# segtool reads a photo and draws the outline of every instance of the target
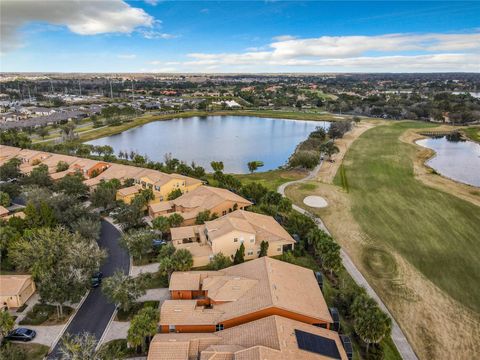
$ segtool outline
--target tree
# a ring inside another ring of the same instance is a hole
[[[357,334],[367,345],[367,353],[371,343],[377,344],[382,341],[385,337],[390,335],[391,331],[392,322],[389,316],[382,311],[378,306],[376,302],[365,294],[362,294],[355,299],[352,305],[352,309],[351,311],[354,316],[354,329]]]
[[[0,314],[0,338],[2,338],[6,336],[9,332],[13,330],[15,324],[15,320],[11,314],[7,311],[1,311]]]
[[[159,271],[162,275],[166,275],[170,280],[171,274],[175,271],[186,271],[190,270],[193,266],[193,259],[192,255],[188,250],[184,249],[175,250],[175,248],[171,245],[162,247],[158,256],[159,262]]]
[[[317,165],[318,165],[320,158],[317,152],[318,151],[298,151],[293,154],[289,160],[289,166],[292,167],[300,167],[308,169],[312,169]]]
[[[152,221],[153,228],[162,232],[163,233],[161,234],[166,233],[170,230],[170,223],[168,217],[162,216],[161,216],[154,218]]]
[[[212,161],[210,164],[212,168],[215,172],[223,172],[224,168],[224,165],[222,161]]]
[[[317,228],[313,228],[315,229],[310,230],[306,237],[307,243],[310,249],[314,249],[315,254],[321,259],[322,265],[325,270],[329,270],[331,273],[335,271],[336,272],[340,270],[342,265],[342,262],[340,254],[340,247],[332,238],[332,237],[323,231]]]
[[[308,216],[297,212],[293,212],[288,215],[285,225],[287,231],[291,234],[297,234],[301,238],[305,238],[309,231],[314,228],[318,228],[314,220]]]
[[[144,229],[140,229],[138,230],[131,230],[128,232],[123,234],[120,240],[120,245],[129,251],[130,255],[139,260],[149,252],[152,250],[152,242],[156,236],[152,231]]]
[[[232,265],[232,263],[231,259],[224,255],[221,252],[214,255],[214,256],[208,265],[209,270],[220,270],[228,267]]]
[[[59,351],[61,355],[61,359],[66,360],[97,360],[96,352],[97,342],[96,337],[91,334],[87,332],[83,332],[82,334],[76,335],[65,334],[62,338],[60,347]]]
[[[81,197],[88,195],[89,190],[88,186],[83,183],[84,179],[80,173],[76,173],[74,174],[68,174],[58,181],[57,186],[56,185],[57,190],[62,191],[67,194],[72,196]]]
[[[11,199],[8,193],[1,191],[0,192],[0,205],[6,207],[10,206],[11,202]]]
[[[48,167],[44,164],[40,164],[40,165],[36,167],[31,171],[30,175],[27,176],[22,179],[22,183],[25,185],[37,185],[43,187],[51,187],[53,184],[48,171]]]
[[[12,158],[0,167],[0,180],[5,181],[12,179],[17,179],[21,177],[22,175],[19,168],[21,163],[21,160],[17,158]]]
[[[97,241],[100,235],[101,227],[100,221],[85,217],[82,217],[72,224],[71,228],[73,232],[77,232],[85,239],[92,241]]]
[[[269,244],[270,243],[266,241],[262,241],[260,245],[260,250],[259,257],[262,257],[267,256],[268,252]]]
[[[172,190],[168,195],[167,199],[169,200],[173,200],[181,196],[182,194],[182,193],[181,189],[174,189],[176,190]]]
[[[256,161],[250,161],[252,162],[248,162],[247,165],[250,172],[251,173],[252,173],[257,170],[258,166]]]
[[[37,135],[38,135],[43,139],[49,134],[49,130],[45,127],[41,127],[36,130]]]
[[[177,213],[174,213],[168,217],[168,222],[169,220],[170,227],[178,227],[183,223],[184,219],[181,215]]]
[[[195,223],[195,224],[199,225],[203,224],[211,219],[210,210],[204,210],[206,211],[199,212],[196,218]]]
[[[34,228],[47,227],[53,227],[57,222],[53,209],[45,202],[41,201],[39,205],[35,206],[33,202],[28,202],[26,207],[24,211],[25,215],[25,220],[28,227],[32,229]]]
[[[244,262],[245,251],[245,247],[243,243],[242,243],[238,249],[236,250],[233,261],[234,264],[239,264]]]
[[[333,141],[329,141],[320,146],[320,151],[326,154],[330,160],[332,155],[339,152],[340,151],[338,147],[335,145],[334,145]]]
[[[10,257],[13,263],[21,270],[30,272],[34,277],[40,297],[45,301],[57,304],[57,313],[59,317],[63,315],[63,305],[67,302],[78,302],[90,286],[91,274],[98,270],[106,255],[105,251],[100,249],[96,243],[84,240],[79,234],[73,234],[61,227],[51,228],[42,228],[30,231],[20,240],[12,246]]]
[[[111,302],[118,305],[123,311],[127,312],[133,305],[138,298],[146,293],[144,282],[139,278],[134,278],[126,274],[119,270],[117,270],[112,276],[104,279],[102,287],[102,291],[109,300]]]
[[[141,346],[142,352],[144,354],[147,350],[147,338],[151,337],[155,335],[157,331],[157,326],[159,319],[159,312],[155,308],[147,306],[141,309],[133,318],[129,327],[128,332],[127,339],[128,343],[136,347]]]
[[[116,222],[122,225],[123,230],[127,230],[132,228],[136,228],[144,226],[144,219],[143,221],[144,214],[143,207],[135,203],[129,205],[125,204],[120,205],[120,207],[118,211],[113,217]]]
[[[56,166],[56,172],[60,172],[65,171],[69,169],[69,164],[67,162],[63,161],[59,161]]]
[[[121,185],[119,180],[115,179],[107,181],[102,180],[97,186],[92,193],[90,197],[91,202],[94,207],[101,207],[105,209],[113,208],[116,202],[116,194]]]

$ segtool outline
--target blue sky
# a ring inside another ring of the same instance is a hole
[[[339,72],[362,71],[366,72],[435,71],[480,71],[480,2],[405,2],[381,1],[373,2],[346,2],[220,1],[215,2],[193,1],[127,1],[117,0],[85,1],[20,1],[2,0],[2,42],[1,71],[114,72]]]

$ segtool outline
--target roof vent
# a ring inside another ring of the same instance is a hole
[[[174,312],[180,312],[183,310],[179,309],[174,309]]]

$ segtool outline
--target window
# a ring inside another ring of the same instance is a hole
[[[222,215],[226,215],[227,213],[228,212],[224,211],[223,210]]]
[[[175,325],[169,325],[169,332],[171,332],[171,333],[176,331],[176,329]]]
[[[217,324],[216,327],[216,331],[219,331],[224,330],[224,325],[222,324]]]
[[[234,238],[233,242],[234,240],[234,242],[238,242],[238,238]]]
[[[254,238],[250,238],[250,243],[254,243],[255,239]]]
[[[280,247],[278,247],[277,250],[277,252],[281,252],[282,248]]]
[[[260,253],[260,250],[257,250],[257,255],[261,254]]]
[[[250,256],[253,255],[254,251],[253,253],[253,250],[249,250],[247,254],[248,255]]]
[[[155,186],[155,190],[157,191],[160,191],[160,186]]]

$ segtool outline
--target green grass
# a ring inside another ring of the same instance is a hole
[[[33,343],[9,343],[9,346],[12,348],[20,349],[24,356],[23,355],[22,359],[35,360],[41,360],[45,358],[49,351],[49,347],[41,344]]]
[[[66,306],[63,307],[63,317],[57,319],[57,311],[55,306],[51,305],[40,304],[36,304],[26,315],[24,319],[19,322],[20,325],[53,325],[65,323],[69,317],[73,312],[73,308]]]
[[[461,130],[468,138],[476,142],[480,143],[480,126],[470,126],[472,127],[468,127]]]
[[[301,171],[287,170],[270,170],[272,171],[254,173],[252,174],[239,174],[234,176],[244,184],[255,182],[260,183],[268,189],[274,191],[283,183],[300,179],[306,176],[306,173]]]
[[[149,307],[158,308],[159,306],[159,301],[147,301],[145,302],[135,303],[131,308],[129,311],[118,310],[117,315],[115,320],[118,321],[130,321],[142,308]]]
[[[444,192],[426,186],[414,178],[412,158],[416,155],[414,146],[401,142],[398,138],[406,129],[424,127],[432,125],[410,122],[402,122],[370,129],[366,132],[351,146],[346,156],[345,169],[349,176],[349,186],[352,203],[352,213],[374,246],[382,247],[386,245],[394,249],[419,270],[429,279],[451,296],[475,311],[480,312],[480,288],[478,284],[480,244],[480,209],[475,205]],[[367,260],[367,266],[372,266],[386,260],[379,258],[370,263]],[[341,186],[341,180],[338,173],[334,183]]]

